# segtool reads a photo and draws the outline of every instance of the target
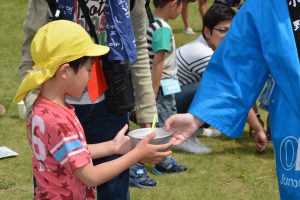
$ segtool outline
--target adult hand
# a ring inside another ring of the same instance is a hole
[[[258,152],[262,152],[266,149],[268,144],[268,140],[266,135],[264,131],[263,130],[261,131],[255,132],[254,138],[256,143],[256,149]]]
[[[159,145],[153,145],[148,143],[154,138],[156,134],[155,133],[151,133],[144,138],[137,144],[135,149],[138,153],[140,157],[139,162],[144,163],[150,163],[154,164],[158,163],[163,160],[168,156],[172,154],[172,152],[170,149],[172,145],[170,143]]]
[[[127,136],[125,136],[125,134],[128,128],[128,127],[127,123],[118,133],[113,140],[113,142],[114,150],[115,154],[125,154],[131,150],[132,148],[133,150],[133,145],[129,137]]]
[[[185,113],[187,114],[177,114],[170,117],[165,121],[164,129],[171,132],[173,137],[172,136],[171,143],[174,145],[178,145],[182,143],[187,139],[192,136],[197,129],[204,124],[204,122],[190,113]]]

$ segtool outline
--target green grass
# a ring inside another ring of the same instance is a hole
[[[171,199],[190,200],[207,199],[211,200],[220,199],[239,199],[243,200],[260,199],[279,199],[274,161],[273,148],[270,142],[267,151],[263,154],[257,154],[255,151],[255,145],[253,141],[248,135],[246,125],[244,136],[239,139],[231,139],[224,136],[217,138],[199,138],[203,143],[212,148],[214,152],[210,155],[196,155],[179,152],[174,151],[174,156],[179,162],[187,165],[189,169],[186,173],[161,176],[156,176],[150,173],[150,176],[158,182],[158,186],[151,189],[143,189],[131,188],[131,196],[133,200]],[[20,48],[23,40],[22,25],[28,0],[13,0],[9,1],[1,1],[0,6],[1,13],[0,18],[1,23],[0,30],[0,103],[5,105],[8,110],[7,115],[0,119],[0,146],[7,146],[18,152],[19,156],[0,160],[0,199],[32,199],[33,191],[32,185],[31,153],[27,142],[24,121],[18,118],[16,106],[11,104],[11,102],[16,90],[18,82],[18,68],[20,61]],[[198,36],[188,36],[183,33],[181,17],[171,23],[178,47],[196,38]],[[190,6],[190,19],[194,29],[200,34],[201,19],[197,10],[197,5],[193,2]],[[151,171],[153,166],[147,164],[147,168]],[[263,113],[263,118],[266,118],[266,113]]]

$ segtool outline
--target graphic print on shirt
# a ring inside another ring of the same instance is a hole
[[[46,150],[45,145],[40,138],[35,135],[36,129],[40,129],[39,130],[41,134],[45,134],[45,125],[43,119],[40,117],[35,115],[32,119],[32,133],[31,137],[32,141],[32,149],[33,153],[36,157],[38,162],[39,162],[39,171],[44,171],[44,165],[42,164],[46,159]]]
[[[86,4],[89,9],[89,12],[91,20],[94,25],[96,33],[98,37],[99,43],[102,45],[107,45],[107,40],[105,28],[105,12],[106,0],[85,0]],[[72,21],[74,21],[79,24],[87,30],[89,30],[89,28],[83,13],[79,7],[78,1],[74,0],[74,6],[75,12],[74,17]]]
[[[289,3],[289,5],[293,5],[291,6],[296,7],[297,6],[297,2],[300,3],[300,0],[290,0]]]
[[[279,157],[280,163],[282,168],[287,172],[291,171],[298,172],[300,171],[300,138],[297,139],[297,138],[293,136],[289,136],[285,138],[284,139],[280,145],[280,153]],[[283,172],[280,178],[280,184],[286,186],[296,188],[300,188],[300,180],[299,180],[288,176],[284,173]]]
[[[300,27],[300,19],[293,22],[294,27],[294,31],[298,31]]]

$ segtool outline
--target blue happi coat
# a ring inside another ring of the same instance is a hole
[[[207,68],[201,83],[190,108],[189,112],[218,129],[230,137],[237,137],[242,134],[244,125],[246,121],[248,112],[257,98],[263,87],[270,72],[276,83],[273,93],[270,100],[270,116],[272,135],[275,150],[278,181],[281,199],[300,199],[300,82],[300,68],[298,55],[292,28],[297,28],[292,26],[290,19],[286,0],[247,0],[234,19],[226,37],[215,52]],[[300,2],[296,0],[290,1],[300,7]]]

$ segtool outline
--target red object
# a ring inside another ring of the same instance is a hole
[[[107,85],[105,79],[104,74],[100,60],[100,58],[98,57],[94,59],[94,63],[92,67],[90,80],[89,81],[87,87],[91,102],[93,102],[99,98],[105,91],[107,89]]]

